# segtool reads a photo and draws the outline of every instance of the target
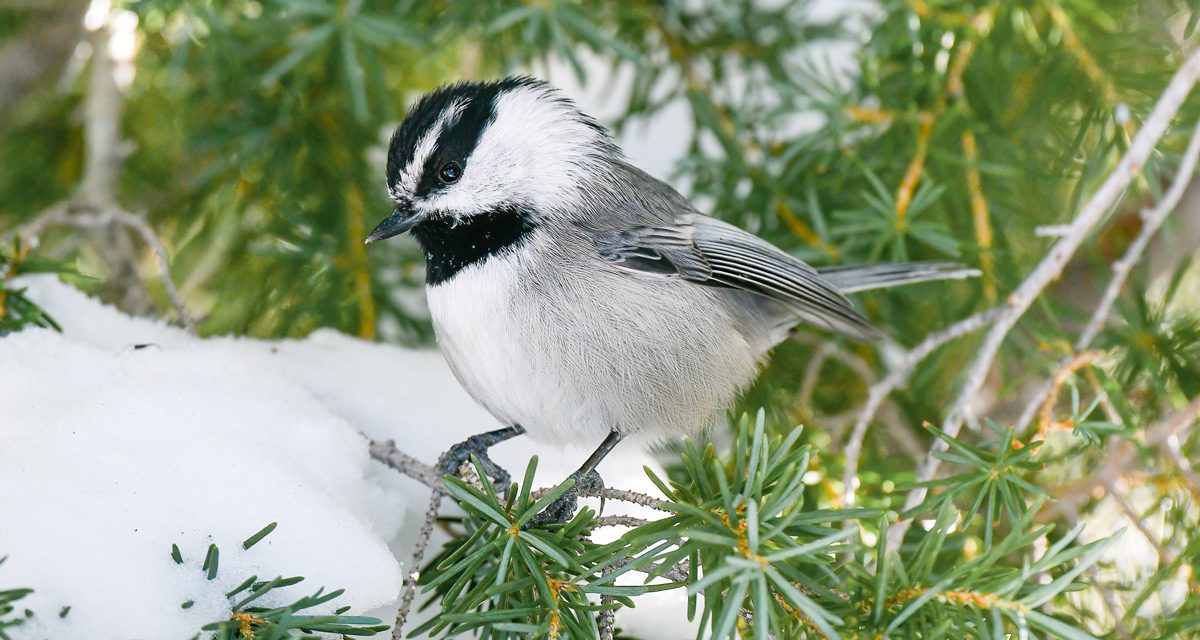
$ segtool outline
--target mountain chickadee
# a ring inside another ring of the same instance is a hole
[[[579,484],[535,518],[535,523],[560,522],[572,516],[580,486],[601,487],[595,467],[628,434],[675,437],[715,424],[741,389],[754,380],[769,351],[801,321],[861,341],[880,335],[843,295],[851,292],[976,274],[955,264],[927,263],[814,268],[748,232],[698,212],[674,189],[628,163],[607,130],[548,84],[523,76],[494,82],[464,82],[443,87],[419,99],[391,138],[385,178],[395,209],[367,238],[368,243],[410,232],[424,250],[428,301],[437,340],[457,378],[477,401],[507,427],[473,437],[451,449],[438,463],[444,473],[454,473],[473,452],[496,481],[507,485],[508,475],[486,456],[489,446],[526,432],[543,440],[603,442],[573,476]]]

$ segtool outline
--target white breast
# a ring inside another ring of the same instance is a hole
[[[513,369],[520,369],[526,357],[525,350],[513,339],[519,319],[514,314],[510,304],[514,287],[517,283],[517,275],[511,255],[492,258],[465,269],[449,280],[427,288],[428,302],[438,343],[459,381],[479,403],[505,425],[518,423],[523,412],[516,409],[529,401],[516,397],[522,391],[511,384]]]
[[[427,289],[437,339],[458,379],[478,402],[505,424],[520,424],[536,439],[598,443],[610,429],[669,437],[708,427],[723,414],[740,388],[753,379],[762,350],[738,332],[732,310],[711,289],[669,279],[636,276],[598,262],[564,259],[578,254],[580,247],[549,246],[543,237],[534,236],[520,250],[501,254],[466,268],[447,281]]]

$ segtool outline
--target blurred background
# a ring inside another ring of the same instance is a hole
[[[422,258],[410,240],[363,246],[364,235],[388,212],[382,169],[388,136],[417,96],[447,81],[524,72],[550,80],[613,129],[634,163],[671,182],[706,212],[753,231],[814,265],[952,259],[980,269],[977,280],[923,285],[856,296],[862,309],[890,338],[880,345],[858,345],[803,330],[782,346],[740,409],[767,408],[771,425],[812,424],[805,436],[823,457],[814,481],[838,504],[842,445],[871,388],[902,353],[933,331],[1006,300],[1120,158],[1195,39],[1199,14],[1191,0],[982,0],[577,2],[564,0],[454,2],[403,0],[0,0],[0,334],[28,324],[54,324],[23,296],[15,277],[47,270],[133,314],[166,318],[205,334],[294,339],[326,327],[364,338],[421,347],[433,341],[423,298]],[[1040,475],[1047,488],[1103,462],[1102,438],[1125,436],[1200,392],[1200,272],[1192,263],[1200,242],[1200,191],[1192,186],[1136,267],[1096,345],[1104,356],[1063,373],[1061,364],[1112,275],[1112,266],[1143,227],[1142,211],[1157,202],[1170,182],[1200,108],[1194,97],[1065,273],[1029,311],[1009,337],[974,409],[1001,424],[1015,421],[1036,387],[1059,372],[1065,432],[1077,434],[1051,461],[1076,460]],[[932,438],[921,424],[941,420],[978,343],[972,336],[937,350],[883,404],[865,441],[858,480],[863,504],[896,508],[898,483],[912,477]],[[1149,493],[1134,502],[1181,526],[1162,533],[1161,545],[1186,544],[1195,528],[1195,508],[1160,503],[1191,470],[1159,464],[1146,453]],[[1195,435],[1184,435],[1176,450],[1185,463],[1197,449]]]

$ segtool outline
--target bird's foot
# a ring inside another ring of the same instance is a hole
[[[582,476],[577,472],[573,473],[568,477],[574,478],[577,482],[561,496],[549,504],[526,524],[525,528],[548,524],[560,524],[569,521],[576,511],[580,493],[593,494],[603,489],[604,485],[602,478],[596,471],[593,470]]]
[[[463,465],[469,462],[472,454],[479,460],[484,472],[493,480],[494,486],[506,490],[511,480],[510,474],[503,468],[490,459],[488,452],[489,444],[482,442],[478,436],[473,436],[453,446],[439,457],[437,465],[438,471],[444,475],[459,476]]]

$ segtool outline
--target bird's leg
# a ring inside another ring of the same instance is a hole
[[[470,460],[470,455],[475,455],[480,461],[486,474],[491,477],[497,486],[507,488],[510,481],[510,474],[490,459],[487,449],[499,443],[525,433],[525,429],[518,424],[504,428],[475,435],[451,447],[438,458],[437,468],[444,475],[458,475],[463,464]]]
[[[604,488],[603,482],[595,468],[625,436],[614,429],[579,469],[569,476],[577,481],[575,485],[530,520],[527,526],[565,522],[573,516],[577,506],[578,496],[581,491],[593,492]]]

